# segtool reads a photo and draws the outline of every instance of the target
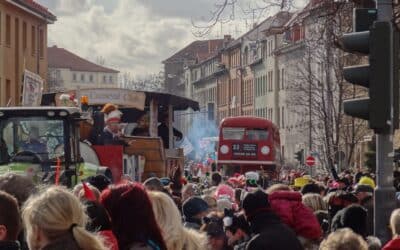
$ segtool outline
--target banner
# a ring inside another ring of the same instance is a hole
[[[145,106],[146,96],[144,92],[135,91],[123,89],[103,88],[105,89],[81,89],[77,91],[78,97],[78,101],[81,96],[88,96],[89,101],[89,105],[103,105],[107,103],[111,103],[122,106],[135,108],[140,110],[144,110]]]
[[[24,77],[22,97],[22,106],[40,106],[42,98],[43,86],[43,79],[38,75],[34,73],[27,70],[25,70],[24,73]]]
[[[187,156],[189,154],[194,150],[193,146],[187,138],[188,137],[184,137],[183,139],[179,141],[175,141],[175,144],[176,148],[182,148],[184,153],[184,156]]]

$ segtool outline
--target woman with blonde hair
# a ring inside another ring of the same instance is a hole
[[[327,211],[327,205],[326,203],[321,196],[321,195],[314,193],[308,193],[302,196],[302,203],[311,209],[315,212],[321,210],[325,211],[326,209]]]
[[[207,240],[206,235],[200,233],[191,229],[185,228],[182,223],[181,215],[177,207],[173,201],[169,196],[164,193],[160,192],[149,192],[149,196],[152,202],[154,213],[157,221],[162,231],[164,239],[166,243],[168,249],[202,250],[207,248]]]
[[[54,186],[45,190],[39,194],[28,199],[23,209],[22,216],[27,234],[27,239],[30,250],[57,250],[61,249],[76,250],[106,250],[101,238],[89,232],[85,229],[87,218],[84,207],[76,197],[64,188]]]

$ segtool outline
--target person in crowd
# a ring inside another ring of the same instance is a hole
[[[350,229],[346,228],[342,229],[340,229],[330,234],[321,244],[319,249],[322,250],[340,250],[344,249],[349,250],[368,250],[368,246],[364,239],[359,235],[355,233]]]
[[[314,212],[318,211],[319,210],[323,210],[323,211],[327,210],[327,205],[319,193],[308,193],[302,196],[302,200],[303,204],[310,208]]]
[[[301,192],[303,196],[304,195],[310,193],[319,194],[321,193],[321,189],[320,185],[319,185],[315,183],[309,183],[305,185],[301,188]]]
[[[377,237],[373,236],[368,236],[366,239],[366,241],[368,245],[368,250],[381,250],[382,248],[382,244],[381,242]]]
[[[85,183],[86,186],[86,191],[85,188],[82,188],[79,193],[77,197],[82,201],[88,200],[88,198],[87,194],[88,190],[87,189],[90,189],[91,195],[89,200],[92,200],[98,202],[100,198],[100,191],[95,187],[91,185],[89,185]]]
[[[85,229],[87,221],[87,217],[83,206],[75,196],[64,188],[53,186],[45,190],[39,194],[28,199],[23,207],[22,216],[27,235],[27,239],[30,250],[56,250],[61,249],[78,250],[82,249],[89,250],[103,250],[107,249],[103,244],[101,239]]]
[[[390,222],[390,228],[392,232],[393,238],[381,249],[384,250],[396,250],[400,249],[400,209],[396,209],[391,213]]]
[[[116,105],[108,103],[103,108],[100,112],[104,113],[105,125],[103,132],[102,132],[100,140],[101,144],[106,145],[121,145],[126,146],[129,144],[124,141],[121,138],[123,134],[122,133],[120,124],[122,115],[122,112],[118,110],[118,108]]]
[[[211,212],[216,211],[218,210],[218,206],[217,201],[214,196],[208,195],[203,195],[202,198],[208,205],[210,213]]]
[[[269,198],[267,194],[260,190],[258,190],[253,193],[247,194],[243,201],[243,207],[247,221],[250,225],[250,227],[255,235],[251,239],[247,245],[247,250],[258,250],[262,249],[275,250],[285,250],[289,249],[294,250],[299,250],[303,248],[294,231],[284,224],[274,212],[273,213],[269,202]]]
[[[369,185],[360,184],[355,187],[355,188],[353,192],[357,198],[358,200],[360,205],[364,207],[367,211],[367,234],[372,236],[373,232],[373,218],[374,210],[373,197],[374,189]]]
[[[236,250],[245,250],[248,241],[250,240],[251,232],[250,226],[249,226],[243,213],[235,214],[233,210],[225,210],[223,219],[225,232],[228,239],[228,245],[233,247]]]
[[[17,238],[21,229],[20,216],[18,203],[16,199],[11,195],[5,192],[0,191],[0,249],[11,250],[20,250],[18,241],[17,243]]]
[[[232,249],[228,244],[226,235],[224,231],[223,222],[222,217],[221,219],[221,214],[217,212],[213,212],[204,217],[203,220],[204,224],[201,228],[201,231],[206,233],[208,237],[208,241],[209,247],[210,250],[228,250]]]
[[[146,190],[151,191],[158,191],[163,192],[165,191],[164,186],[161,181],[158,177],[151,177],[147,179],[143,182],[143,184]]]
[[[367,211],[360,205],[353,204],[339,211],[332,220],[331,229],[332,232],[342,228],[348,228],[352,229],[354,233],[358,234],[364,238],[368,237],[367,236]]]
[[[199,230],[202,225],[202,219],[207,215],[208,211],[209,208],[207,203],[202,199],[199,197],[195,196],[188,199],[183,203],[182,207],[182,211],[184,218],[184,225],[185,227],[194,229]]]
[[[87,214],[90,219],[86,226],[86,229],[91,232],[96,233],[103,237],[106,246],[111,250],[119,250],[118,242],[115,236],[112,231],[111,221],[107,212],[103,206],[98,202],[94,200],[87,200],[82,203],[85,205]]]
[[[153,191],[148,193],[152,203],[152,205],[156,220],[158,222],[163,234],[166,243],[167,249],[176,249],[197,250],[201,250],[206,249],[207,241],[206,235],[191,229],[189,229],[183,226],[180,212],[172,199],[165,193],[156,191]]]
[[[284,223],[294,230],[298,237],[304,238],[301,242],[318,241],[322,235],[321,229],[317,219],[313,213],[313,211],[302,203],[302,197],[300,192],[290,191],[276,191],[269,194],[269,201],[271,208],[281,219]]]
[[[199,195],[199,193],[197,185],[193,183],[188,183],[187,185],[183,186],[182,191],[182,203],[183,203],[188,199],[191,197],[198,195]]]
[[[169,147],[169,131],[168,124],[169,116],[167,113],[163,113],[160,118],[161,123],[158,127],[158,136],[162,139],[164,147],[164,148],[168,149]],[[173,128],[173,135],[175,138],[176,136],[178,140],[182,140],[183,136],[182,132],[181,132],[175,128]]]
[[[161,230],[156,220],[150,199],[147,193],[142,185],[138,183],[122,183],[124,184],[112,185],[110,186],[102,192],[100,199],[101,204],[105,207],[111,218],[112,224],[112,230],[117,238],[120,250],[136,250],[140,249],[159,250],[167,250],[166,244],[163,238]]]
[[[222,180],[222,177],[220,173],[218,172],[213,172],[211,175],[211,186],[215,186],[215,187],[221,184]]]
[[[131,134],[133,136],[150,136],[149,131],[149,121],[150,119],[148,114],[146,113],[139,117],[139,118],[137,121],[137,125],[133,130]]]
[[[332,220],[338,211],[352,204],[356,204],[358,203],[358,199],[357,198],[354,194],[341,190],[338,190],[326,196],[328,201],[328,208],[329,218]]]
[[[104,175],[103,174],[99,174],[97,175],[88,177],[87,180],[88,183],[93,186],[97,188],[100,192],[100,193],[105,189],[111,184],[111,180]]]
[[[12,173],[7,173],[0,176],[0,190],[12,195],[12,196],[16,198],[18,202],[18,206],[21,208],[30,195],[34,194],[37,190],[37,189],[31,178],[25,176],[19,175]],[[21,246],[21,250],[28,250],[28,246],[24,234],[22,230],[18,237],[19,242]]]

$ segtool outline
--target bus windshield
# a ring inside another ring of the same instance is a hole
[[[58,150],[64,146],[64,124],[63,120],[46,119],[45,117],[15,117],[0,121],[0,164],[6,164],[13,161],[40,162],[45,162],[62,156],[64,150]]]
[[[253,129],[240,128],[226,127],[222,129],[222,135],[224,140],[241,140],[245,139],[255,141],[263,140],[267,140],[268,138],[268,130],[266,129]]]

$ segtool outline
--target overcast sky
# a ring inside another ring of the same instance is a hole
[[[55,24],[49,25],[49,46],[57,45],[94,62],[99,57],[105,58],[106,65],[122,72],[129,72],[133,75],[139,76],[159,72],[162,68],[161,61],[165,59],[197,38],[193,34],[192,20],[201,20],[209,17],[215,3],[222,0],[36,0],[50,9],[58,18]],[[253,16],[256,23],[269,14],[265,12],[245,15],[242,13],[248,6],[264,0],[238,0],[242,4],[236,8],[235,22],[217,26],[209,37],[215,38],[228,33],[237,36],[245,31],[253,21]]]

